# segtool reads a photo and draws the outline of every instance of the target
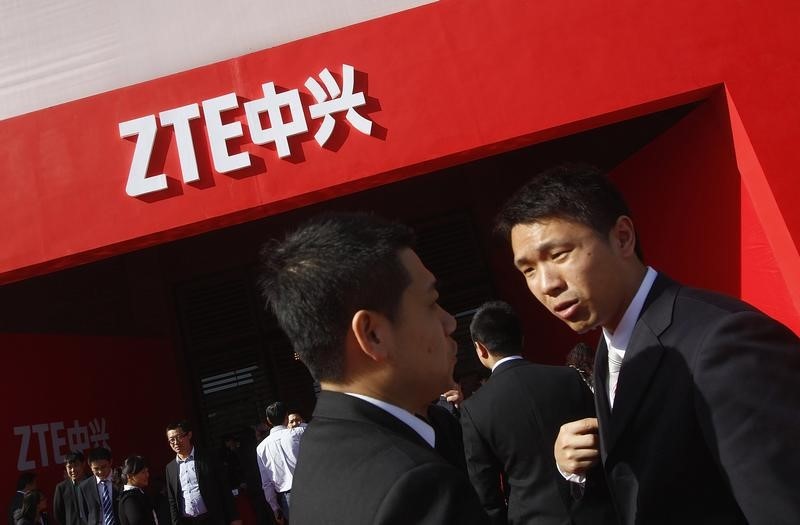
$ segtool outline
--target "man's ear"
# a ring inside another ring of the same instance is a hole
[[[488,359],[489,353],[487,348],[482,342],[475,341],[474,344],[476,352],[479,358],[483,360]]]
[[[361,351],[370,358],[376,361],[380,361],[385,360],[388,356],[389,349],[388,344],[388,319],[384,316],[376,312],[368,310],[359,310],[354,315],[352,319],[351,326],[352,332]]]
[[[612,244],[612,248],[624,257],[628,257],[635,255],[636,235],[632,219],[628,216],[622,215],[617,220],[611,230],[609,239]]]

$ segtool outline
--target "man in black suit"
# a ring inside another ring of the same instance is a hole
[[[796,491],[800,457],[795,448],[800,438],[800,397],[796,388],[800,370],[800,341],[789,329],[743,302],[711,292],[684,287],[643,264],[632,220],[622,196],[598,170],[579,166],[561,166],[536,176],[511,199],[499,216],[498,228],[510,238],[515,262],[535,297],[573,330],[582,332],[601,327],[603,332],[596,358],[594,378],[597,420],[587,418],[563,426],[555,446],[556,461],[567,476],[579,478],[588,466],[601,459],[622,524],[680,523],[771,524],[800,523],[800,501]]]
[[[54,492],[53,503],[53,515],[59,525],[82,525],[78,495],[79,485],[86,477],[85,463],[83,454],[77,450],[68,454],[64,458],[65,470],[68,478],[57,484]]]
[[[576,371],[567,367],[534,364],[522,359],[523,333],[520,321],[510,305],[500,300],[483,304],[474,315],[469,330],[480,362],[492,372],[487,382],[461,405],[461,423],[470,478],[480,497],[484,507],[494,524],[560,524],[572,522],[598,524],[614,521],[613,511],[607,497],[601,471],[592,477],[591,493],[575,500],[573,494],[580,487],[571,487],[557,470],[553,455],[553,448],[560,426],[569,421],[594,416],[593,400],[589,389],[584,385]],[[606,497],[604,501],[597,502],[598,492]]]
[[[98,447],[89,451],[88,462],[93,475],[80,482],[78,494],[78,501],[82,520],[88,525],[119,525],[118,514],[118,507],[119,491],[114,485],[112,479],[112,455],[110,450],[103,447]]]
[[[166,432],[167,441],[177,457],[166,465],[166,480],[168,501],[173,525],[241,525],[225,470],[214,453],[206,453],[192,445],[192,430],[189,422],[184,420],[167,425]]]
[[[487,518],[466,475],[435,452],[435,430],[417,415],[426,415],[430,402],[451,386],[457,346],[451,336],[456,326],[455,319],[439,306],[435,279],[412,250],[413,234],[408,228],[365,214],[338,214],[315,218],[281,242],[267,245],[262,252],[265,266],[261,286],[279,323],[292,342],[295,350],[323,388],[302,442],[292,487],[291,518],[293,525],[326,524],[336,525],[425,524],[433,525],[487,523]]]

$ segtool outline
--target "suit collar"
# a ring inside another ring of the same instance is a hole
[[[413,429],[394,416],[382,409],[357,397],[338,392],[323,390],[319,395],[314,413],[314,417],[338,419],[361,422],[368,422],[382,426],[403,437],[419,444],[430,450],[430,445]]]
[[[503,359],[509,359],[495,365],[489,378],[490,379],[497,374],[510,369],[526,364],[528,362],[520,356],[511,356]]]
[[[615,403],[612,411],[608,399],[608,386],[607,349],[605,341],[602,337],[596,356],[594,377],[596,388],[595,398],[598,415],[604,423],[601,430],[601,456],[605,458],[626,428],[643,397],[646,389],[661,360],[664,350],[658,337],[671,325],[673,307],[680,285],[663,275],[659,274],[648,295],[640,316],[636,323],[627,348],[620,373]]]
[[[413,414],[402,408],[382,400],[360,394],[347,393],[347,395],[361,399],[390,414],[402,422],[410,427],[424,440],[433,448],[435,445],[435,433],[433,428],[422,418]]]

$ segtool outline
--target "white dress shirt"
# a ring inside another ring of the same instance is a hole
[[[608,350],[608,389],[609,401],[612,408],[615,399],[617,383],[625,353],[636,323],[640,315],[647,297],[657,276],[657,272],[652,268],[648,266],[647,271],[635,295],[613,333],[603,327],[603,334]],[[583,484],[587,478],[583,475],[564,473],[557,464],[557,469],[567,481]]]
[[[425,441],[433,448],[435,447],[435,431],[431,426],[421,419],[404,409],[381,400],[360,394],[346,393],[347,394],[365,401],[385,411],[401,421],[410,427]]]
[[[194,446],[186,459],[182,459],[176,455],[176,459],[179,469],[179,478],[183,500],[183,515],[191,517],[196,517],[207,513],[207,508],[200,492],[194,457]]]
[[[608,350],[608,393],[610,406],[613,408],[619,376],[627,347],[632,335],[633,330],[640,315],[647,297],[657,276],[657,272],[648,266],[647,271],[635,295],[613,333],[603,327],[603,334]]]
[[[270,430],[270,434],[258,445],[256,449],[264,494],[273,511],[278,511],[280,507],[276,494],[291,491],[294,472],[298,456],[300,440],[305,430],[305,426],[299,426],[290,429],[282,425],[277,425]]]
[[[99,478],[98,476],[94,476],[100,504],[99,508],[100,512],[101,523],[105,523],[105,516],[103,506],[103,495],[104,487],[106,491],[107,490],[109,498],[113,499],[113,487],[112,476],[110,475],[106,478]],[[101,486],[105,481],[105,487]]]

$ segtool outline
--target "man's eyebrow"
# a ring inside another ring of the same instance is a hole
[[[525,252],[518,257],[514,259],[514,263],[517,267],[529,261],[528,254],[533,253],[541,254],[550,252],[556,247],[563,243],[554,240],[550,240],[544,242]]]

